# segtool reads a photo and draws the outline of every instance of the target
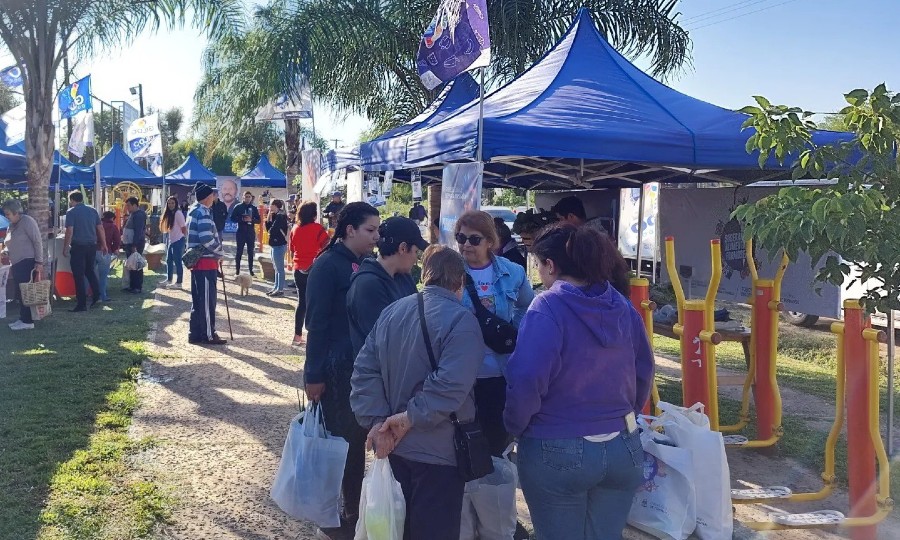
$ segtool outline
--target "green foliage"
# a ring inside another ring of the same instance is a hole
[[[22,103],[18,95],[12,91],[9,87],[4,84],[0,83],[0,115]]]
[[[188,156],[192,151],[204,165],[218,175],[224,175],[229,176],[234,174],[232,170],[234,158],[229,154],[216,149],[205,140],[193,138],[189,138],[178,142],[172,146],[170,153],[176,163],[176,166],[181,164]]]
[[[858,280],[871,286],[864,300],[867,310],[900,309],[900,246],[896,241],[900,232],[896,209],[900,203],[900,174],[895,150],[900,130],[900,95],[890,93],[883,83],[870,92],[858,88],[844,96],[848,105],[839,112],[848,129],[855,135],[852,141],[829,145],[816,145],[812,139],[812,131],[816,126],[809,119],[812,113],[783,106],[772,106],[765,98],[756,97],[757,105],[741,109],[750,115],[744,126],[756,129],[747,142],[747,152],[758,152],[761,166],[773,154],[780,163],[791,163],[792,179],[810,178],[834,182],[817,189],[786,188],[753,204],[740,205],[733,214],[745,224],[745,234],[773,254],[782,247],[793,261],[800,252],[808,252],[816,265],[825,256],[825,264],[817,276],[818,280],[841,284],[849,277],[853,283]],[[857,273],[851,263],[860,269]]]
[[[516,189],[506,188],[495,189],[495,194],[492,205],[503,206],[511,208],[526,205],[525,191]]]

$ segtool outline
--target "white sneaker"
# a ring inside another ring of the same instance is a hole
[[[174,283],[169,283],[166,285],[166,289],[182,289],[182,285],[181,283],[173,282]]]
[[[8,323],[8,326],[11,328],[20,324],[22,324],[22,321],[18,319],[11,323]]]
[[[34,323],[25,323],[21,321],[17,321],[11,325],[10,324],[10,328],[15,331],[20,330],[27,330],[34,329]]]

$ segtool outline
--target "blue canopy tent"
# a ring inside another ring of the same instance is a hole
[[[192,186],[198,182],[203,182],[212,186],[216,186],[216,174],[210,170],[206,168],[192,151],[180,166],[175,170],[165,175],[165,181],[174,184]]]
[[[262,153],[255,167],[244,175],[240,177],[242,187],[263,187],[282,188],[286,187],[286,175],[277,169],[271,164],[267,155]]]
[[[162,179],[137,165],[125,152],[120,144],[115,143],[109,152],[99,160],[101,180],[110,185],[125,181],[129,181],[141,186],[155,187],[162,185]]]
[[[646,75],[611,47],[598,32],[588,11],[582,8],[563,38],[538,62],[514,80],[485,97],[483,107],[483,155],[486,186],[556,189],[626,186],[647,182],[735,182],[742,183],[784,177],[786,169],[772,159],[760,170],[756,156],[747,153],[744,146],[751,132],[740,129],[747,116],[682,94]],[[417,168],[438,169],[446,162],[477,160],[479,141],[479,107],[477,99],[436,124],[419,127],[395,136],[364,157],[364,170],[381,171]],[[813,134],[816,143],[852,141],[852,134],[820,131]]]

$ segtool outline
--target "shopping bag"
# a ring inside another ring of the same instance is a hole
[[[669,437],[656,432],[645,423],[641,428],[641,441],[644,452],[643,482],[636,491],[628,519],[629,524],[657,538],[672,540],[683,540],[689,537],[696,527],[696,515],[692,454],[687,450],[677,447]]]
[[[388,458],[375,460],[364,478],[360,502],[359,513],[354,540],[402,540],[403,536],[406,513],[406,504],[401,485],[394,478]]]
[[[47,317],[52,313],[51,305],[48,299],[44,304],[38,305],[34,305],[29,307],[33,321],[38,321],[42,320]]]
[[[322,527],[340,527],[341,487],[349,445],[343,438],[332,436],[327,430],[320,405],[314,404],[309,410],[298,415],[292,420],[283,450],[281,462],[269,495],[285,513],[297,519],[311,521]]]
[[[666,402],[660,402],[659,407],[662,413],[655,423],[663,427],[665,434],[671,438],[677,446],[691,452],[696,508],[696,535],[702,540],[716,540],[732,537],[733,525],[730,484],[730,473],[723,439],[721,433],[710,430],[708,417],[704,413],[702,404],[698,403],[689,408],[680,407]]]
[[[7,295],[6,291],[7,287],[8,279],[11,267],[9,264],[5,266],[0,266],[0,319],[5,318],[7,310],[6,307],[7,299]]]
[[[131,271],[139,271],[144,269],[147,263],[145,259],[142,254],[136,251],[131,253],[126,260],[125,268]]]
[[[461,517],[460,536],[460,540],[478,540],[478,517],[471,501],[469,484],[473,484],[477,481],[466,483],[466,488],[463,497]],[[473,489],[477,489],[476,485]]]
[[[501,457],[492,457],[494,471],[483,477],[467,483],[465,497],[469,501],[476,520],[476,537],[481,540],[512,540],[516,530],[517,521],[516,488],[518,484],[517,466],[507,457],[514,446],[510,446]]]

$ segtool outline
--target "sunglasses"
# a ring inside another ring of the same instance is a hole
[[[476,235],[467,236],[461,233],[457,233],[455,237],[457,243],[461,246],[467,243],[474,247],[479,246],[484,237]]]

